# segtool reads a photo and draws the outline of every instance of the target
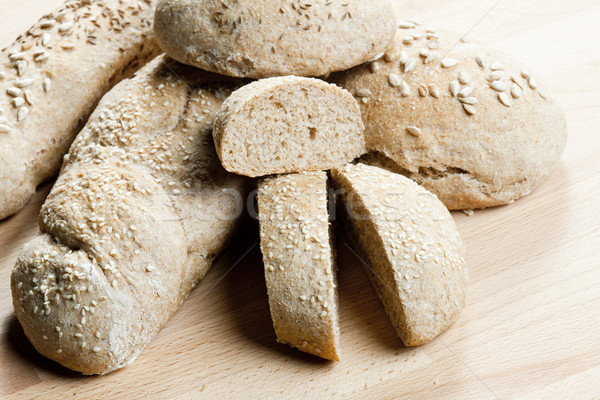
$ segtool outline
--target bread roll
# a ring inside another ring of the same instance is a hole
[[[341,190],[348,217],[350,233],[375,288],[398,335],[406,346],[416,346],[430,341],[453,324],[464,306],[468,276],[464,247],[450,213],[433,194],[401,175],[392,173],[377,167],[358,164],[332,170],[334,185]]]
[[[521,63],[511,57],[478,44],[464,41],[457,34],[441,33],[410,23],[402,23],[393,45],[381,59],[332,77],[334,81],[359,97],[364,124],[367,148],[371,152],[367,161],[406,175],[433,192],[450,209],[482,208],[504,204],[527,194],[543,180],[557,163],[564,149],[567,135],[564,113],[535,76]]]
[[[153,1],[148,0],[103,0],[93,1],[69,0],[59,9],[45,16],[10,46],[0,52],[0,159],[2,163],[0,170],[0,220],[11,215],[23,207],[34,193],[37,185],[57,172],[63,156],[99,100],[113,85],[136,70],[159,52],[152,34]]]
[[[216,117],[213,135],[218,155],[226,170],[251,177],[280,173],[324,170],[347,163],[364,153],[363,125],[358,106],[350,93],[336,86],[317,79],[288,76],[256,81],[234,92],[223,104]]]
[[[212,119],[221,102],[233,89],[231,85],[203,71],[183,66],[161,56],[146,66],[132,78],[119,84],[104,97],[71,147],[61,174],[42,208],[40,216],[40,234],[25,246],[12,273],[11,284],[15,313],[30,341],[40,353],[71,369],[88,374],[104,374],[130,364],[168,320],[192,288],[206,273],[215,257],[223,248],[239,224],[245,180],[223,170],[214,151],[211,135]]]
[[[231,76],[258,78],[289,75],[320,76],[330,72],[343,70],[366,62],[387,48],[395,32],[394,10],[389,0],[371,0],[367,2],[354,0],[316,0],[311,2],[252,0],[160,0],[157,5],[155,17],[155,33],[163,50],[177,61],[207,70]]]
[[[327,176],[325,172],[311,172],[266,178],[259,183],[258,195],[261,247],[265,268],[265,277],[269,298],[270,309],[277,340],[325,359],[340,360],[340,335],[334,250],[329,226],[328,207]]]

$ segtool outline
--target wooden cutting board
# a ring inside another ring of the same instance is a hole
[[[431,343],[411,350],[402,346],[343,236],[338,241],[343,360],[338,363],[325,362],[276,343],[270,320],[255,221],[248,221],[234,242],[159,335],[131,366],[103,377],[83,377],[39,356],[28,342],[12,312],[8,277],[21,246],[37,232],[37,214],[51,184],[43,185],[25,209],[0,224],[0,395],[12,398],[214,398],[297,398],[510,399],[600,399],[600,158],[600,3],[596,0],[408,0],[396,2],[399,14],[439,28],[455,30],[516,55],[538,73],[558,98],[567,112],[570,136],[563,160],[548,181],[528,196],[508,206],[476,212],[473,216],[453,214],[468,248],[471,277],[468,305],[456,325]],[[2,0],[0,15],[0,46],[7,45],[45,13],[59,5],[60,0]]]

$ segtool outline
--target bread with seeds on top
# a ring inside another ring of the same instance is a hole
[[[240,199],[245,197],[246,178],[227,173],[221,166],[215,153],[211,135],[211,127],[215,112],[236,83],[194,68],[183,66],[167,58],[160,56],[106,94],[71,147],[60,175],[41,210],[40,219],[40,234],[26,245],[19,256],[11,277],[11,286],[15,313],[30,341],[41,354],[71,369],[88,374],[104,374],[130,364],[169,319],[193,287],[204,275],[237,228],[243,210]]]
[[[318,79],[289,76],[264,79],[253,82],[234,92],[222,105],[215,120],[213,135],[218,155],[226,170],[251,177],[282,173],[326,170],[349,162],[365,153],[363,132],[364,128],[357,103],[348,91]]]
[[[57,173],[64,154],[104,93],[120,80],[128,76],[160,52],[152,34],[153,2],[149,0],[102,0],[96,1],[68,0],[61,8],[45,16],[12,44],[0,53],[0,157],[2,164],[0,171],[0,219],[6,218],[21,209],[33,195],[37,185]]]
[[[270,309],[277,340],[304,351],[329,360],[340,360],[340,330],[339,325],[335,258],[328,213],[327,173],[320,171],[306,173],[282,175],[263,179],[259,183],[257,196],[259,215],[261,248],[265,269],[265,278],[268,292]]]
[[[556,165],[564,149],[567,135],[565,116],[559,105],[531,72],[521,63],[509,56],[476,43],[462,41],[458,35],[433,31],[405,21],[400,26],[393,45],[381,59],[331,77],[332,81],[351,91],[359,101],[365,126],[365,141],[370,154],[364,160],[406,175],[433,192],[451,209],[468,209],[489,207],[508,203],[527,194],[542,182]]]
[[[288,75],[311,76],[321,76],[333,71],[341,71],[368,61],[387,48],[395,33],[395,13],[390,0],[371,0],[367,2],[354,0],[271,1],[263,0],[160,0],[157,6],[155,16],[155,33],[162,49],[169,55],[180,62],[229,76],[259,78]]]
[[[406,346],[415,346],[428,342],[449,328],[457,319],[465,303],[468,275],[464,246],[451,215],[435,195],[404,176],[373,166],[360,164],[341,167],[332,171],[334,186],[341,191],[349,226],[350,237],[361,255],[361,259],[372,282],[398,335]]]

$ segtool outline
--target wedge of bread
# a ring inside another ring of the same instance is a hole
[[[363,134],[364,126],[362,122],[358,105],[350,93],[336,86],[317,79],[289,76],[256,81],[234,92],[225,102],[217,114],[213,135],[218,155],[226,170],[239,174],[254,177],[280,173],[327,170],[335,166],[340,166],[363,154],[365,150]]]
[[[215,153],[211,135],[211,124],[216,111],[223,100],[234,88],[231,82],[221,82],[224,78],[180,64],[161,56],[146,66],[133,77],[120,83],[104,97],[69,151],[63,170],[42,208],[40,218],[40,234],[24,247],[12,272],[11,285],[15,313],[27,337],[39,352],[67,367],[88,374],[104,374],[131,363],[168,320],[194,286],[206,273],[237,227],[243,210],[237,199],[244,196],[246,184],[244,178],[226,172],[221,166]]]
[[[64,155],[100,99],[114,84],[127,77],[160,52],[152,33],[153,8],[155,3],[150,0],[99,0],[93,1],[67,0],[62,7],[46,15],[26,32],[17,38],[13,44],[0,52],[0,195],[0,219],[14,214],[28,202],[38,185],[58,172]]]
[[[334,169],[332,175],[335,186],[341,190],[351,234],[373,284],[399,336],[406,346],[415,346],[428,342],[444,331],[454,323],[465,303],[466,288],[468,276],[464,247],[451,215],[437,197],[404,176],[387,171],[377,167],[358,164]]]
[[[328,205],[327,176],[325,172],[312,172],[269,177],[259,182],[258,195],[261,247],[265,268],[265,278],[268,291],[270,310],[277,339],[298,349],[331,360],[340,360],[340,347],[335,259],[329,224]]]

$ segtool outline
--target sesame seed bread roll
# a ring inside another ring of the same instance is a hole
[[[252,177],[281,173],[326,170],[349,162],[365,152],[362,122],[358,105],[350,93],[336,86],[317,79],[288,76],[255,81],[235,91],[222,105],[215,120],[213,135],[217,153],[225,169],[231,172]]]
[[[464,247],[451,215],[435,195],[403,176],[372,166],[357,164],[332,170],[334,185],[342,191],[342,196],[348,216],[350,235],[366,262],[367,272],[399,337],[406,346],[415,346],[428,342],[450,327],[456,320],[465,303],[468,275]]]
[[[63,156],[101,97],[117,82],[128,76],[157,54],[159,49],[152,35],[153,2],[149,0],[102,0],[92,1],[68,0],[61,8],[45,16],[12,44],[0,52],[0,159],[2,163],[0,170],[0,219],[10,216],[22,208],[34,193],[37,185],[57,173]]]
[[[565,116],[561,108],[539,81],[523,64],[509,56],[478,44],[462,41],[457,34],[436,32],[409,22],[401,23],[393,45],[381,59],[331,77],[336,82],[359,98],[365,127],[366,144],[370,154],[365,161],[406,175],[437,195],[449,209],[468,209],[490,207],[508,203],[527,194],[546,178],[557,163],[564,149],[567,135]]]
[[[12,272],[11,285],[15,313],[30,341],[41,354],[71,369],[88,374],[104,374],[130,364],[169,319],[193,287],[204,275],[237,228],[242,212],[240,200],[245,194],[245,178],[227,173],[221,166],[215,153],[211,135],[212,119],[221,102],[234,89],[231,85],[206,72],[181,65],[161,56],[106,94],[71,147],[60,175],[42,208],[40,216],[40,234],[24,247]]]
[[[285,343],[300,350],[326,359],[338,361],[340,356],[340,340],[335,259],[328,214],[327,173],[320,171],[305,173],[284,175],[266,178],[259,182],[258,195],[261,247],[265,268],[265,276],[272,319],[278,342]]]
[[[310,2],[274,0],[159,0],[155,15],[155,33],[162,49],[169,55],[180,62],[229,76],[259,78],[290,75],[317,76],[354,67],[373,58],[388,47],[396,30],[394,10],[390,0],[314,0]]]

